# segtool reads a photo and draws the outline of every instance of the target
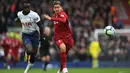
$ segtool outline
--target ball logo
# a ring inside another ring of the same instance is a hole
[[[61,13],[61,17],[64,17],[63,13],[62,15]]]
[[[61,41],[62,40],[58,40],[59,44]]]

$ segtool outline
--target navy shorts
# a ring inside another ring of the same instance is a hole
[[[24,45],[29,44],[27,43],[32,44],[33,49],[38,49],[39,45],[39,35],[38,31],[34,31],[34,32],[28,34],[26,33],[22,33],[22,40]]]

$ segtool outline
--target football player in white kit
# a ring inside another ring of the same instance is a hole
[[[35,61],[35,56],[37,52],[39,44],[39,40],[40,36],[42,36],[43,29],[40,25],[40,16],[35,12],[31,10],[30,9],[30,3],[24,3],[23,6],[23,10],[18,12],[17,14],[18,18],[18,20],[21,22],[22,26],[22,40],[25,47],[26,48],[26,52],[28,56],[28,64],[24,72],[24,73],[28,73],[28,72],[31,68],[33,65]],[[39,26],[40,28],[40,34],[39,31]]]

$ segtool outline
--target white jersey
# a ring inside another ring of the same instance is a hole
[[[35,12],[31,10],[30,9],[30,13],[26,15],[23,14],[22,11],[19,11],[17,14],[17,15],[20,20],[22,24],[22,32],[25,33],[30,33],[37,30],[39,33],[39,28],[37,24],[38,21],[39,23],[40,19],[39,15]]]

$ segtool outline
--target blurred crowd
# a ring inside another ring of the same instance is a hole
[[[100,58],[104,58],[102,59],[106,60],[121,61],[125,61],[130,60],[130,55],[129,57],[130,53],[130,44],[129,46],[130,43],[128,39],[128,36],[123,35],[119,34],[115,35],[117,36],[107,37],[102,36],[104,35],[99,35],[99,41],[101,45],[102,51],[101,56],[100,54]]]
[[[92,57],[89,54],[89,46],[90,42],[94,39],[93,34],[94,30],[99,28],[103,28],[108,25],[111,25],[115,27],[116,28],[120,29],[124,27],[122,23],[118,18],[118,15],[115,8],[113,4],[113,0],[60,0],[66,13],[68,14],[69,18],[69,22],[70,22],[73,33],[73,38],[74,36],[75,43],[72,50],[71,49],[68,55],[68,59],[71,61],[84,61]],[[22,5],[25,0],[0,0],[0,33],[5,33],[9,30],[7,30],[8,27],[21,26],[19,25],[14,23],[14,21],[17,16],[17,12],[21,10],[22,10]],[[52,30],[52,36],[53,34],[53,25],[51,21],[46,20],[43,18],[43,14],[47,14],[52,15],[53,11],[52,8],[52,4],[53,0],[29,0],[29,1],[31,4],[31,9],[37,12],[41,17],[42,25],[47,26],[49,26]],[[53,44],[55,43],[51,42],[50,52],[52,56],[52,60],[57,60],[58,50],[56,49],[57,47]],[[118,49],[112,50],[114,49],[109,49],[112,44],[108,43],[110,44],[109,48],[105,48],[105,51],[102,52],[107,52],[107,54],[102,54],[105,56],[110,55],[115,56],[114,52],[119,50]],[[107,47],[103,45],[105,43],[101,42],[101,48]],[[115,39],[113,40],[109,40],[107,41],[111,41],[113,43]],[[120,54],[123,54],[121,53],[116,53],[116,55]],[[119,44],[125,45],[124,44],[123,42]],[[126,49],[130,48],[129,47],[125,47],[125,48]],[[126,54],[123,53],[124,57]],[[117,45],[119,49],[119,47],[121,46]],[[102,41],[106,41],[107,40],[102,40]],[[124,49],[124,47],[122,47],[123,49]],[[126,50],[124,50],[125,53]],[[118,41],[117,43],[119,43]]]

